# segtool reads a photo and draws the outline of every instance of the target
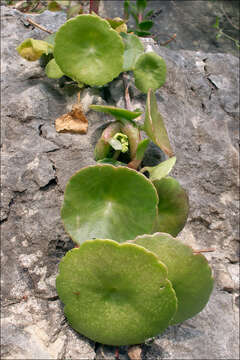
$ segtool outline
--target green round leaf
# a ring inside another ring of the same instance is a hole
[[[136,238],[135,243],[142,246],[155,253],[158,257],[168,268],[168,278],[172,283],[174,289],[178,300],[178,309],[171,323],[174,324],[182,322],[187,319],[192,317],[201,311],[207,303],[213,288],[213,280],[210,268],[207,261],[203,255],[199,254],[194,254],[191,248],[181,243],[178,239],[174,239],[171,235],[163,233],[157,233],[153,235],[144,235]]]
[[[137,59],[144,51],[144,47],[142,43],[137,36],[136,36],[132,34],[121,33],[121,35],[124,41],[125,45],[124,56],[123,71],[128,71],[133,70]]]
[[[68,76],[78,82],[84,83],[93,86],[95,85],[100,86],[110,82],[122,72],[124,45],[121,37],[116,31],[112,29],[108,22],[95,15],[80,15],[67,21],[58,31],[55,38],[54,57],[61,70]]]
[[[122,242],[126,240],[133,239],[138,235],[145,233],[152,233],[154,224],[157,214],[157,207],[158,199],[156,190],[150,181],[144,176],[131,169],[124,167],[116,167],[109,165],[96,165],[83,168],[70,179],[66,187],[61,215],[66,229],[74,241],[80,244],[88,239],[99,238],[111,238],[117,241]]]
[[[176,179],[169,176],[160,180],[152,181],[157,191],[159,199],[158,208],[158,215],[155,227],[155,231],[163,232],[171,234],[173,236],[177,236],[178,234],[183,228],[187,220],[189,209],[189,204],[188,197],[186,192],[181,186]]]
[[[56,79],[57,79],[61,78],[64,74],[59,67],[56,62],[55,59],[51,59],[46,66],[45,70],[46,74],[49,78]]]
[[[98,240],[87,241],[77,249],[70,250],[60,263],[60,274],[56,279],[57,292],[65,305],[64,312],[71,326],[80,333],[97,342],[110,345],[127,345],[141,343],[145,340],[160,333],[166,328],[176,312],[176,296],[171,284],[167,277],[167,271],[164,265],[160,263],[155,255],[139,246],[132,244],[119,244],[111,240]]]
[[[136,118],[142,114],[142,112],[140,111],[130,111],[123,108],[118,108],[113,106],[95,105],[90,105],[89,108],[97,111],[102,112],[113,115],[117,120],[123,118],[128,120],[132,120]]]
[[[144,93],[147,93],[149,89],[156,90],[162,86],[165,82],[166,78],[166,64],[162,57],[158,56],[155,52],[149,52],[141,55],[138,59],[135,65],[134,74],[135,80],[135,84],[138,89]]]

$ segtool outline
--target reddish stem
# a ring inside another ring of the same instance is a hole
[[[119,347],[116,347],[115,354],[115,358],[118,359],[119,359]]]
[[[139,13],[138,16],[138,22],[141,23],[143,18],[143,14],[141,13]]]
[[[163,43],[160,43],[161,46],[164,46],[168,44],[172,41],[174,40],[174,42],[176,38],[176,34],[174,34],[170,39]]]
[[[89,13],[91,14],[93,12],[98,15],[99,7],[100,0],[90,0]]]

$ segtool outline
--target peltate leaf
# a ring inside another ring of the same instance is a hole
[[[156,90],[162,86],[165,82],[166,78],[166,64],[162,57],[153,52],[149,52],[141,55],[136,62],[134,71],[135,83],[136,87],[142,92],[147,93],[149,89]]]
[[[54,58],[61,69],[64,73],[75,81],[87,84],[91,86],[101,86],[111,81],[122,72],[124,45],[121,36],[114,30],[111,27],[107,21],[95,15],[87,15],[83,14],[69,20],[61,26],[56,35],[54,50]]]
[[[173,153],[168,136],[161,114],[158,112],[157,101],[154,92],[150,89],[148,92],[146,107],[144,126],[144,130],[152,141],[158,146],[169,156],[173,156]]]
[[[135,243],[142,246],[155,253],[158,257],[168,268],[168,277],[172,284],[178,300],[178,309],[171,323],[176,324],[182,322],[187,319],[192,317],[201,311],[207,303],[213,288],[213,280],[210,268],[204,256],[200,254],[194,254],[191,248],[185,245],[178,240],[165,233],[157,233],[153,235],[146,235],[140,236],[136,239]]]
[[[75,330],[93,340],[103,344],[118,345],[138,344],[153,336],[157,335],[166,329],[176,311],[177,305],[175,293],[170,282],[167,278],[167,270],[154,254],[135,244],[119,244],[111,240],[96,239],[91,241],[86,241],[83,245],[68,252],[60,262],[60,273],[56,281],[57,291],[61,300],[65,304],[64,312],[70,324]]]
[[[63,206],[61,212],[62,219],[66,230],[75,242],[79,244],[83,242],[87,239],[100,238],[112,238],[119,242],[134,238],[138,235],[145,233],[152,233],[154,224],[157,214],[158,197],[154,185],[143,175],[138,173],[134,170],[124,167],[116,167],[109,165],[97,165],[84,168],[71,177],[66,187]]]

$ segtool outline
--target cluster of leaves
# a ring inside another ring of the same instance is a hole
[[[222,28],[220,24],[220,20],[219,17],[216,17],[216,20],[214,26],[213,24],[213,28],[215,28],[217,30],[216,39],[223,37],[227,38],[235,43],[235,45],[239,50],[240,48],[240,44],[239,39],[234,38],[226,33],[223,28]],[[238,29],[239,31],[239,28]]]
[[[124,162],[130,167],[137,170],[144,156],[144,153],[150,141],[154,142],[157,146],[169,156],[173,156],[173,151],[171,147],[167,132],[161,115],[158,110],[156,97],[153,91],[149,89],[147,97],[144,125],[138,125],[138,121],[133,121],[143,113],[139,111],[131,111],[111,106],[91,105],[91,109],[109,114],[110,114],[116,119],[103,132],[95,147],[95,159],[102,163],[111,163],[116,165],[116,161],[122,153],[127,153],[128,157],[124,155],[123,159],[126,159],[122,163],[118,162],[118,165],[124,165]],[[121,143],[121,139],[116,139],[116,134],[122,134],[123,136],[127,136],[127,151],[125,146],[124,151]],[[148,138],[148,139],[141,140],[141,131],[144,131]]]
[[[46,67],[46,73],[48,77],[56,79],[66,75],[78,83],[80,88],[86,84],[92,86],[101,86],[111,81],[124,71],[133,71],[135,79],[135,85],[142,92],[147,93],[149,88],[155,90],[162,86],[165,80],[166,74],[166,66],[164,60],[159,56],[153,52],[145,53],[141,42],[136,35],[124,33],[122,26],[124,21],[118,18],[113,20],[109,19],[105,20],[94,14],[90,15],[81,15],[68,21],[54,34],[47,37],[44,42],[40,40],[26,39],[17,49],[20,55],[30,61],[34,61],[45,55],[50,59]]]
[[[60,272],[56,283],[58,294],[65,305],[64,312],[73,328],[93,340],[104,344],[115,345],[137,344],[162,332],[168,325],[180,323],[201,311],[208,301],[213,285],[211,271],[205,258],[200,254],[194,254],[193,250],[169,234],[178,233],[184,222],[182,213],[187,202],[186,194],[177,181],[167,175],[173,163],[170,157],[155,174],[155,180],[150,181],[143,175],[127,167],[108,165],[89,166],[76,173],[70,180],[66,187],[61,215],[66,230],[74,241],[80,246],[67,253],[60,263]],[[163,229],[164,233],[155,231]]]
[[[24,1],[8,0],[7,3],[8,6],[11,6],[24,13],[28,12],[29,13],[41,13],[47,9],[47,1],[41,0],[28,0]]]
[[[176,161],[173,155],[165,127],[158,111],[154,93],[149,89],[147,100],[144,129],[151,139],[169,155],[169,159],[154,167],[145,167],[139,172],[130,168],[130,164],[139,164],[150,139],[140,141],[138,128],[134,120],[140,113],[109,106],[91,105],[92,109],[113,115],[116,119],[104,131],[96,146],[95,153],[96,157],[105,157],[111,146],[117,154],[121,150],[124,154],[129,148],[132,159],[128,166],[112,158],[102,158],[99,165],[84,167],[70,179],[66,187],[61,215],[66,230],[78,247],[67,253],[61,262],[56,284],[58,293],[65,306],[64,311],[72,327],[76,330],[95,341],[110,345],[124,345],[137,344],[164,331],[168,325],[180,323],[201,311],[207,303],[213,287],[213,279],[206,259],[200,254],[194,254],[192,249],[175,238],[185,225],[189,208],[187,194],[178,181],[169,175]],[[141,173],[149,172],[149,180]]]
[[[81,86],[103,86],[124,71],[133,71],[136,87],[147,94],[145,118],[142,127],[138,122],[138,117],[142,114],[139,110],[131,111],[111,106],[90,105],[90,109],[113,115],[115,119],[104,131],[95,148],[95,157],[99,164],[83,168],[71,177],[66,187],[61,215],[66,230],[78,247],[67,253],[60,263],[60,272],[56,284],[58,293],[65,306],[64,311],[72,327],[92,340],[111,345],[123,345],[141,343],[146,339],[160,333],[170,324],[179,323],[201,311],[207,302],[213,287],[211,271],[204,256],[194,254],[193,250],[175,238],[184,226],[188,215],[188,196],[177,180],[168,175],[176,162],[161,115],[158,110],[156,98],[154,91],[164,85],[166,74],[166,66],[164,60],[153,52],[145,53],[141,43],[136,35],[127,33],[124,21],[120,19],[101,19],[97,14],[79,16],[66,22],[57,32],[43,41],[31,39],[26,39],[17,49],[20,55],[31,62],[47,56],[46,74],[52,78],[59,78],[66,75]],[[154,167],[146,167],[137,172],[150,140],[156,144],[170,158]],[[63,119],[76,117],[77,108]],[[141,140],[142,130],[148,138]],[[149,178],[144,175],[147,171]]]
[[[48,7],[47,7],[49,11],[55,12],[63,10],[66,11],[67,17],[67,19],[69,19],[83,13],[83,6],[80,4],[71,5],[71,1],[70,0],[66,1],[55,0],[53,1],[49,1],[48,3]]]
[[[147,6],[147,0],[136,0],[136,4],[133,4],[133,2],[129,0],[125,0],[124,3],[124,19],[128,20],[130,16],[131,15],[135,22],[135,27],[133,28],[129,28],[129,32],[133,31],[136,35],[141,36],[147,36],[151,35],[150,29],[151,29],[154,24],[155,23],[151,20],[151,16],[154,12],[155,11],[151,10],[146,13],[145,14],[145,10]]]

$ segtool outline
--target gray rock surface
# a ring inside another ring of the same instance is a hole
[[[239,2],[235,0],[197,0],[148,0],[147,3],[146,13],[151,10],[153,10],[152,20],[154,24],[151,31],[159,45],[164,43],[170,39],[176,33],[176,39],[165,46],[171,49],[176,50],[184,49],[197,51],[212,52],[217,53],[221,52],[226,53],[231,53],[237,57],[239,54],[239,50],[235,44],[234,41],[224,36],[216,39],[217,30],[213,28],[218,16],[220,26],[227,35],[239,41]],[[108,0],[103,2],[103,9],[106,16],[109,17],[123,16],[123,11],[122,0]],[[134,27],[135,23],[130,15],[129,24]]]
[[[114,348],[97,346],[70,328],[63,315],[63,306],[56,295],[55,282],[60,258],[74,246],[64,230],[60,218],[60,210],[65,186],[70,176],[82,167],[94,163],[93,152],[99,129],[110,118],[92,111],[87,112],[89,123],[88,135],[59,134],[55,132],[54,121],[60,115],[68,111],[77,98],[75,88],[60,88],[57,82],[46,78],[38,63],[29,63],[19,57],[14,49],[26,37],[44,38],[44,33],[27,25],[24,15],[1,6],[3,27],[2,36],[2,123],[1,154],[2,168],[1,189],[2,193],[1,234],[2,276],[1,280],[2,322],[2,359],[87,359],[114,358]],[[238,59],[231,55],[184,51],[174,51],[159,47],[150,42],[150,46],[166,60],[168,72],[167,82],[157,93],[159,109],[164,117],[171,141],[178,160],[173,174],[188,191],[191,207],[188,222],[179,237],[196,249],[215,248],[214,252],[206,254],[213,268],[216,280],[215,289],[207,306],[200,314],[178,326],[169,327],[165,333],[141,345],[144,359],[238,359],[238,270],[238,145]],[[56,29],[65,19],[64,13],[45,13],[34,16],[35,21],[52,30]],[[86,111],[90,103],[105,104],[107,93],[96,89],[85,89],[80,96]],[[134,94],[133,107],[145,108],[145,97],[132,87],[129,94]],[[115,90],[108,102],[115,104],[118,98]],[[126,349],[120,350],[120,358],[127,359]],[[119,92],[122,101],[121,86]]]

